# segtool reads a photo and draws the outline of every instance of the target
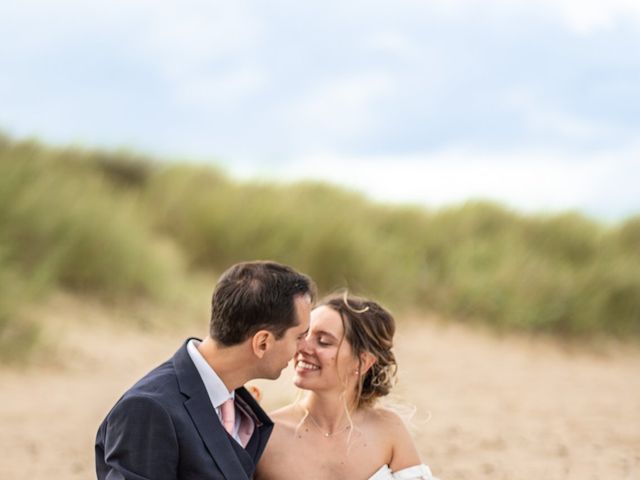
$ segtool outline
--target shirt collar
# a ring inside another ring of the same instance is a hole
[[[207,362],[197,348],[201,342],[192,338],[187,345],[187,350],[203,382],[208,395],[213,406],[217,408],[223,403],[230,398],[234,398],[234,392],[229,392],[220,378],[213,369]]]

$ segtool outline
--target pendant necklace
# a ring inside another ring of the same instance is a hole
[[[310,413],[311,412],[308,412],[307,417],[311,420],[313,424],[316,428],[324,437],[328,438],[339,434],[351,428],[351,427],[350,423],[341,429],[333,432],[325,432],[316,421]]]

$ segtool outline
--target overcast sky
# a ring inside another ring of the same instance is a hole
[[[52,143],[131,148],[164,156],[216,162],[238,177],[313,178],[343,183],[383,200],[420,202],[434,207],[474,198],[491,198],[525,211],[579,210],[602,219],[619,220],[640,210],[640,0],[513,0],[279,1],[214,1],[112,0],[108,2],[24,0],[0,3],[0,129],[17,137],[35,135]]]

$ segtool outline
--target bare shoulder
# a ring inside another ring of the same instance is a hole
[[[284,465],[291,461],[291,453],[295,436],[295,432],[297,425],[296,416],[299,416],[294,405],[289,405],[269,413],[270,418],[274,421],[274,427],[268,441],[264,452],[257,466],[255,477],[256,480],[278,478]]]
[[[369,414],[372,422],[377,430],[384,432],[391,444],[392,452],[390,466],[393,470],[398,470],[421,463],[419,455],[414,441],[407,427],[405,422],[399,414],[390,409],[382,407],[377,407],[370,409]]]
[[[389,433],[394,433],[398,430],[398,433],[406,432],[408,435],[408,431],[405,422],[400,415],[391,409],[383,407],[376,407],[368,409],[368,416],[371,422],[378,428],[380,428]]]
[[[273,423],[282,427],[289,427],[297,425],[300,419],[300,408],[294,404],[290,404],[269,413],[270,418],[275,422]]]
[[[273,445],[289,441],[293,438],[300,419],[299,408],[294,405],[288,405],[269,413],[270,418],[274,421],[274,428],[269,443]]]

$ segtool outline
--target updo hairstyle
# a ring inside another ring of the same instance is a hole
[[[340,315],[345,333],[344,339],[350,344],[354,356],[359,362],[359,369],[362,368],[361,354],[367,352],[374,356],[375,362],[364,375],[360,375],[356,395],[355,404],[356,408],[371,406],[375,400],[388,394],[395,383],[397,370],[397,363],[392,349],[395,330],[395,321],[391,314],[377,303],[373,301],[349,295],[345,291],[344,295],[333,295],[323,300],[319,305],[324,305],[334,310]]]

